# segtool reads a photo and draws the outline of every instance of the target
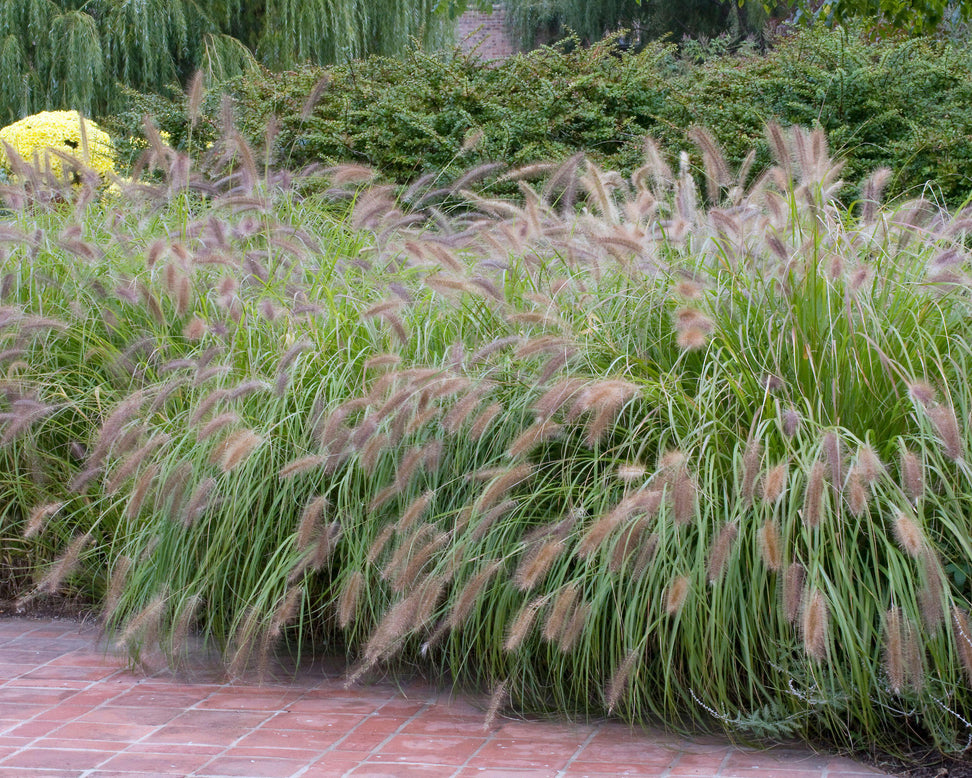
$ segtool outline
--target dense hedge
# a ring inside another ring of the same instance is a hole
[[[270,115],[280,120],[273,162],[295,167],[317,162],[356,161],[376,166],[402,184],[432,170],[446,181],[480,162],[500,161],[513,166],[566,157],[581,149],[611,168],[627,172],[640,161],[643,137],[649,133],[670,148],[692,148],[685,134],[694,123],[710,128],[735,165],[754,147],[758,150],[756,170],[770,159],[762,131],[767,121],[824,127],[833,150],[846,160],[845,179],[858,182],[880,165],[894,170],[889,195],[917,194],[932,180],[936,197],[955,207],[972,191],[972,49],[927,39],[871,41],[852,31],[807,30],[779,40],[765,56],[752,52],[688,58],[671,46],[658,44],[636,54],[620,54],[609,41],[590,49],[540,49],[491,67],[462,55],[439,57],[415,52],[401,60],[375,58],[325,70],[310,68],[232,82],[240,127],[254,140],[263,137]],[[115,120],[119,130],[133,126],[146,106],[152,108],[178,143],[185,137],[185,110],[179,105],[151,106],[134,99],[132,110]],[[329,79],[310,115],[303,111],[309,93],[322,77]],[[218,100],[211,97],[207,120],[214,130],[219,116]],[[481,130],[482,138],[473,148],[462,152],[464,141]]]

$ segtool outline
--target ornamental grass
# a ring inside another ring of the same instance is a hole
[[[185,662],[190,634],[221,652],[230,673],[258,673],[279,647],[347,653],[351,683],[403,662],[494,693],[490,713],[548,711],[725,731],[743,737],[824,739],[840,748],[966,752],[972,742],[972,637],[968,624],[972,578],[972,474],[968,461],[972,361],[967,212],[948,213],[923,200],[881,205],[879,173],[852,210],[835,200],[839,171],[819,133],[767,128],[777,164],[756,178],[727,166],[705,132],[694,133],[710,163],[704,172],[670,164],[649,140],[645,164],[629,180],[582,160],[487,175],[519,183],[520,198],[496,200],[472,192],[369,187],[360,168],[275,174],[230,126],[199,165],[155,139],[121,199],[103,203],[84,189],[52,199],[21,187],[7,187],[0,280],[0,511],[5,583],[26,604],[52,593],[83,593],[99,604],[106,629],[138,659]]]

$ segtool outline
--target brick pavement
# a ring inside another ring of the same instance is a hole
[[[418,682],[382,682],[345,689],[339,666],[316,664],[279,683],[260,685],[221,682],[215,675],[177,679],[168,674],[138,675],[126,670],[124,660],[106,654],[95,645],[97,630],[68,621],[0,620],[0,776],[95,778],[203,776],[383,776],[464,777],[627,776],[750,778],[858,778],[882,773],[845,758],[817,755],[800,747],[757,751],[739,749],[716,737],[685,739],[657,729],[633,729],[613,721],[584,724],[501,719],[490,732],[483,731],[483,701],[458,698]]]

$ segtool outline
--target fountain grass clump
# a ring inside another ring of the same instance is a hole
[[[352,682],[393,660],[494,689],[509,709],[602,715],[759,736],[823,738],[843,748],[966,750],[970,741],[972,477],[968,462],[972,363],[966,213],[948,214],[921,200],[882,207],[880,171],[853,216],[836,199],[839,171],[819,134],[768,128],[777,165],[754,183],[729,167],[707,133],[694,133],[707,162],[705,206],[685,157],[676,171],[649,141],[645,165],[627,180],[580,159],[510,171],[522,197],[495,201],[469,192],[367,187],[368,171],[351,166],[332,170],[329,194],[302,199],[291,175],[265,173],[237,134],[229,133],[200,169],[155,139],[147,161],[160,175],[124,185],[124,197],[109,204],[81,195],[44,200],[10,189],[7,201],[27,205],[4,224],[0,321],[0,533],[22,599],[82,591],[100,602],[108,629],[137,658],[158,652],[178,664],[192,632],[220,650],[233,673],[257,672],[281,642],[347,652]],[[346,219],[331,203],[354,201]],[[492,165],[466,177],[498,175]]]

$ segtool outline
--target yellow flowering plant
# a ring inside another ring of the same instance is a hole
[[[86,167],[96,171],[106,184],[115,173],[115,150],[109,135],[95,123],[82,117],[77,111],[48,111],[26,117],[0,130],[0,163],[8,170],[12,169],[6,150],[8,146],[27,163],[33,165],[43,172],[49,168],[54,177],[62,178],[64,174],[65,157],[75,159]],[[85,129],[82,134],[82,121]]]

